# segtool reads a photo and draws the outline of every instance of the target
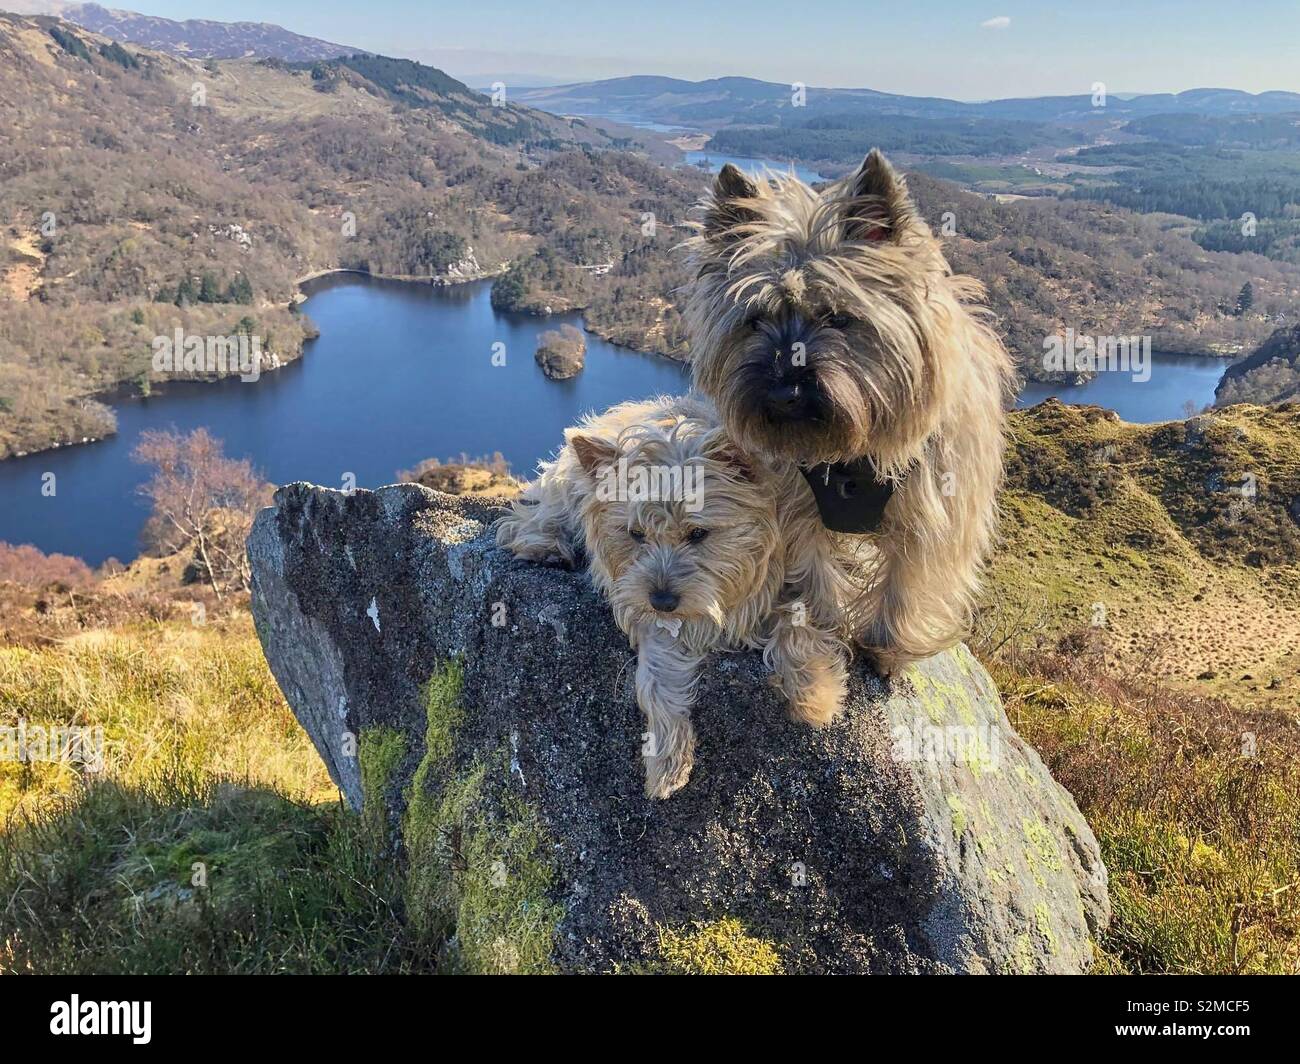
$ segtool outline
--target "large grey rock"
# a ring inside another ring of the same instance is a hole
[[[441,940],[449,963],[466,969],[593,971],[720,968],[836,972],[1078,972],[1088,964],[1091,934],[1108,921],[1107,879],[1096,841],[1072,800],[1009,725],[991,680],[965,647],[932,658],[885,685],[864,664],[856,670],[846,714],[824,731],[790,722],[755,653],[719,656],[704,670],[694,715],[700,739],[690,784],[664,803],[644,799],[631,650],[584,577],[523,563],[494,548],[487,530],[495,510],[408,484],[350,495],[298,483],[280,490],[250,535],[254,618],[272,671],[349,803],[378,811],[406,842],[408,918]]]

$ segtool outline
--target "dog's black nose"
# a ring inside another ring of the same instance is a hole
[[[770,415],[782,420],[794,420],[808,416],[811,409],[811,396],[809,386],[804,381],[782,381],[771,387],[766,396],[766,406]]]
[[[650,604],[657,612],[671,612],[677,608],[680,600],[678,595],[665,589],[659,589],[652,592],[649,597]]]

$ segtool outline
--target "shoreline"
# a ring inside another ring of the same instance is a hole
[[[303,297],[299,302],[304,302],[310,297],[301,291],[304,285],[316,280],[333,275],[347,274],[380,280],[414,284],[423,284],[432,287],[452,287],[457,285],[474,283],[494,278],[505,273],[509,267],[508,263],[490,271],[480,271],[478,276],[468,277],[408,275],[395,275],[381,274],[357,268],[337,267],[329,267],[310,272],[294,280],[294,287],[299,289],[298,295]]]
[[[484,271],[473,277],[398,275],[377,274],[366,270],[343,267],[328,267],[312,271],[294,280],[293,285],[296,290],[291,302],[300,306],[310,301],[310,294],[302,290],[304,285],[334,275],[346,275],[405,284],[425,285],[432,288],[447,288],[492,280],[509,270],[509,262],[492,270]],[[122,380],[108,387],[77,398],[99,402],[112,409],[115,404],[166,397],[168,385],[181,384],[215,384],[236,376],[232,374],[225,377],[175,378],[151,383],[151,394],[143,395],[129,390],[131,386]],[[24,459],[64,448],[87,446],[113,438],[118,433],[114,431],[95,436],[87,436],[77,440],[58,440],[0,458],[0,462]],[[640,355],[657,357],[682,365],[687,360],[659,351],[647,351],[619,343],[588,325],[585,307],[563,312],[580,315],[583,331],[609,344]],[[316,337],[307,336],[295,358],[283,359],[273,371],[304,361],[307,343]],[[528,310],[509,311],[543,320],[555,316]]]
[[[329,267],[313,271],[293,281],[295,292],[290,302],[300,306],[311,298],[301,290],[304,284],[335,274],[350,274],[384,280],[416,284],[426,284],[432,287],[448,287],[491,279],[505,272],[508,267],[507,263],[495,271],[485,272],[476,277],[446,278],[375,274],[355,268]],[[218,383],[238,375],[232,374],[225,377],[176,378],[151,383],[151,395],[143,395],[129,391],[130,385],[123,381],[116,382],[103,389],[71,398],[79,400],[91,400],[112,408],[116,404],[157,397],[165,398],[168,385],[196,383],[203,384]],[[83,437],[78,440],[54,440],[25,451],[18,451],[0,458],[0,462],[20,460],[64,448],[86,446],[110,439],[117,434],[115,430],[101,435]],[[316,337],[307,336],[295,357],[281,360],[279,365],[270,368],[272,372],[303,360],[307,343]]]

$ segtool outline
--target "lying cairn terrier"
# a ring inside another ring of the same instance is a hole
[[[496,526],[497,543],[522,558],[573,567],[584,559],[595,586],[608,599],[617,623],[638,653],[635,687],[648,732],[644,751],[647,795],[664,799],[685,784],[692,767],[695,737],[690,715],[699,665],[709,651],[760,648],[796,719],[822,726],[837,713],[844,697],[849,653],[834,605],[849,585],[832,557],[814,558],[799,544],[799,530],[819,526],[815,500],[795,465],[752,458],[736,447],[711,404],[696,395],[623,404],[566,431],[566,444]]]
[[[689,293],[687,315],[695,386],[715,403],[728,432],[745,451],[803,471],[820,510],[780,530],[798,572],[832,550],[852,575],[853,592],[841,606],[846,626],[886,674],[953,645],[967,632],[982,567],[995,531],[997,490],[1003,470],[1004,412],[1013,376],[1007,352],[987,322],[980,282],[952,272],[935,237],[916,211],[902,180],[878,151],[872,151],[855,174],[819,193],[790,175],[753,182],[729,164],[718,174],[697,233],[688,243],[697,277]],[[818,602],[819,615],[833,605]]]

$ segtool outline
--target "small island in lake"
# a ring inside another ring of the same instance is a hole
[[[547,377],[553,380],[569,379],[577,375],[584,368],[586,344],[581,331],[571,324],[564,324],[557,330],[549,330],[541,334],[535,356],[536,361]]]

